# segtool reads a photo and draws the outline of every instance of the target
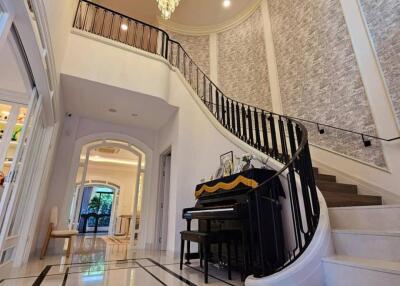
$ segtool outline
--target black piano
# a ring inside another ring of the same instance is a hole
[[[196,185],[195,196],[197,200],[195,207],[183,209],[183,218],[187,220],[187,230],[191,230],[191,220],[198,219],[199,231],[241,230],[242,236],[242,243],[238,253],[238,259],[233,262],[233,267],[246,276],[252,274],[256,276],[263,269],[271,269],[271,274],[275,266],[284,260],[284,244],[280,201],[285,195],[278,177],[273,179],[274,189],[262,184],[276,174],[275,170],[259,169],[255,168],[240,173]],[[217,249],[214,245],[211,249],[211,261],[218,263]]]

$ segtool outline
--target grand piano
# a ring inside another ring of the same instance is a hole
[[[187,230],[191,230],[191,221],[197,218],[199,231],[239,230],[242,234],[240,251],[238,253],[238,257],[232,265],[246,276],[252,274],[257,277],[263,269],[271,269],[271,274],[275,266],[284,260],[284,243],[280,200],[284,199],[285,195],[278,177],[274,178],[274,189],[261,184],[277,173],[273,170],[255,168],[240,173],[196,185],[195,194],[197,201],[194,207],[183,209],[183,218],[187,220]],[[218,250],[215,245],[211,250],[211,261],[218,263]]]

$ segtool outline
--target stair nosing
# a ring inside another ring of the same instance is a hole
[[[394,230],[381,230],[363,229],[331,229],[332,233],[345,234],[363,235],[378,236],[385,236],[400,237],[400,231]]]
[[[354,206],[336,207],[329,207],[329,210],[347,210],[349,211],[353,209],[381,209],[400,208],[400,205],[396,204],[392,205],[377,205],[359,206]],[[363,195],[362,193],[361,195]]]
[[[340,255],[335,255],[328,257],[322,258],[322,263],[330,263],[338,265],[343,265],[361,269],[374,271],[388,273],[398,275],[400,275],[400,262],[396,262],[384,260],[364,258],[352,256]],[[389,264],[393,267],[382,267],[382,263]],[[375,261],[377,265],[367,264]],[[356,259],[359,261],[351,261],[348,259]]]

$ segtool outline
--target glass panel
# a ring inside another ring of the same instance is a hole
[[[16,124],[15,125],[12,129],[12,133],[11,140],[7,149],[6,155],[4,163],[2,173],[3,171],[4,176],[8,176],[10,169],[15,153],[17,145],[19,141],[20,136],[21,136],[25,120],[28,112],[27,107],[20,107],[19,110]]]
[[[8,235],[10,236],[19,235],[20,226],[22,225],[22,220],[24,216],[24,213],[27,207],[28,199],[30,197],[29,190],[33,184],[36,177],[36,171],[38,171],[35,165],[40,162],[40,158],[39,158],[41,154],[40,150],[45,136],[44,137],[45,128],[42,121],[40,120],[33,130],[32,135],[32,139],[30,143],[31,149],[28,155],[25,159],[25,162],[27,162],[26,168],[24,176],[21,180],[17,201],[17,210],[13,216]]]
[[[27,138],[29,138],[30,133],[34,123],[34,114],[37,109],[38,98],[37,94],[34,98],[31,106],[32,110],[27,121],[24,132],[24,137],[23,143],[18,145],[19,147],[18,152],[15,159],[16,163],[12,165],[13,170],[12,171],[12,176],[8,176],[5,183],[5,192],[7,192],[7,199],[4,210],[8,210],[10,202],[14,192],[15,184],[19,176],[20,168],[22,165],[22,161],[24,157],[24,154],[26,146]],[[2,231],[6,219],[3,219],[1,223],[0,231]],[[25,118],[19,122],[24,125],[25,122]],[[19,136],[17,135],[14,137],[19,138]],[[17,204],[14,206],[18,206]],[[18,138],[17,141],[18,143]],[[14,161],[14,156],[13,159]]]
[[[14,247],[10,248],[9,248],[3,251],[0,259],[0,265],[9,261],[10,261],[13,255],[14,249]]]
[[[0,139],[2,139],[5,131],[6,127],[10,114],[12,106],[10,105],[4,104],[0,104]]]
[[[0,103],[0,147],[2,151],[7,146],[7,142],[4,142],[4,137],[8,121],[12,106],[7,104],[4,104]],[[5,178],[8,173],[11,164],[9,163],[5,163],[3,168],[3,172],[1,173],[0,174],[0,200],[3,193],[4,188],[4,184]]]

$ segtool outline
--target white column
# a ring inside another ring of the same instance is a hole
[[[215,33],[213,33],[209,35],[209,45],[210,65],[210,77],[213,82],[217,85],[218,85],[218,35]]]
[[[261,10],[263,18],[264,37],[266,50],[268,70],[269,76],[270,89],[272,101],[272,108],[274,112],[282,114],[283,112],[278,75],[276,59],[274,46],[273,39],[271,23],[267,0],[261,1]]]
[[[379,136],[389,138],[399,135],[394,112],[389,95],[379,63],[369,35],[368,28],[362,14],[358,0],[340,0],[351,39],[363,82],[370,105],[371,110],[373,115]]]

